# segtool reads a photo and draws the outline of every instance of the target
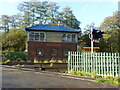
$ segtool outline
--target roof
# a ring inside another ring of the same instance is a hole
[[[81,31],[80,29],[73,29],[65,26],[57,25],[41,24],[39,24],[29,27],[25,28],[26,31],[49,31],[62,32],[76,32],[77,33]]]

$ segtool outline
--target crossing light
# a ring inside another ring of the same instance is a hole
[[[92,36],[93,34],[93,39],[96,40],[101,40],[99,39],[104,36],[101,34],[104,34],[104,32],[100,30],[93,29]]]

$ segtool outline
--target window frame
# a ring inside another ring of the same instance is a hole
[[[62,42],[67,42],[67,35],[66,34],[62,34]]]
[[[68,51],[70,51],[70,49],[66,48],[64,48],[64,52],[63,50],[64,56],[68,56]],[[67,50],[67,55],[65,51],[65,50]]]
[[[72,39],[71,41],[72,37],[72,34],[67,34],[67,42],[72,42]]]
[[[77,35],[76,34],[72,34],[72,42],[77,42]]]
[[[65,33],[62,34],[62,42],[71,42],[71,43],[77,43],[77,34],[70,34],[70,33],[69,34],[67,33],[65,34]],[[64,36],[65,35],[65,36]],[[75,35],[75,36],[74,36]],[[74,38],[75,37],[75,38]]]
[[[30,32],[28,33],[28,37],[30,37],[28,38],[28,41],[46,41],[46,33],[45,32]],[[41,39],[41,36],[40,36],[42,34],[44,35],[44,39]],[[36,34],[38,34],[38,39],[36,38],[37,35]],[[33,34],[31,35],[31,33]],[[31,38],[31,36],[33,37]],[[33,36],[32,35],[33,35]]]
[[[52,48],[50,53],[52,57],[53,56],[57,56],[58,50],[56,48]],[[55,54],[52,53],[52,50],[55,50]]]

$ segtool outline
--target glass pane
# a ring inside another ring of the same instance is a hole
[[[68,35],[64,34],[62,36],[62,41],[65,42],[67,41],[67,36]]]
[[[34,40],[34,34],[35,33],[31,32],[29,34],[29,40],[32,41]]]
[[[51,51],[51,55],[54,56],[58,55],[57,54],[57,50],[56,49],[52,49]]]
[[[64,56],[67,56],[68,54],[69,49],[64,49]]]
[[[40,33],[40,40],[43,41],[44,41],[45,37],[44,33]]]
[[[67,36],[67,41],[70,42],[71,42],[71,35],[69,33]]]
[[[72,36],[72,42],[76,42],[76,35],[74,33]]]
[[[39,33],[35,33],[35,40],[39,40]]]

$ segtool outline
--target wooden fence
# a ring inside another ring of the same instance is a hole
[[[102,53],[98,52],[98,53],[80,52],[68,52],[68,72],[72,70],[77,71],[75,72],[79,72],[92,73],[93,72],[97,74],[98,75],[104,76],[108,76],[119,77],[120,75],[120,57],[119,53],[104,53],[106,52]]]

